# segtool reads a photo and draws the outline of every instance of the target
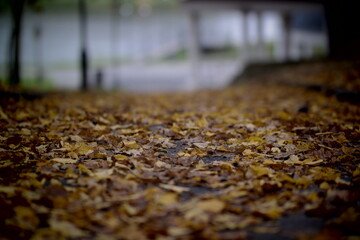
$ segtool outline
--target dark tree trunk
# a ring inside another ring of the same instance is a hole
[[[328,0],[323,2],[327,21],[329,41],[329,49],[331,58],[342,59],[360,59],[360,29],[358,25],[359,21],[359,10],[357,6],[356,1],[348,1]]]
[[[25,0],[11,0],[10,3],[13,24],[10,38],[9,55],[9,84],[13,86],[19,85],[21,80],[21,67],[20,63],[21,49],[21,34],[22,22]]]
[[[86,0],[79,0],[79,7],[80,27],[80,32],[81,48],[80,57],[81,77],[81,90],[86,91],[88,88],[88,65],[87,44],[86,46],[87,38],[87,15]]]

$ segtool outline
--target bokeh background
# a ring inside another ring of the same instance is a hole
[[[89,88],[120,89],[127,91],[143,92],[166,91],[175,91],[222,88],[228,85],[250,63],[295,61],[317,59],[327,56],[328,48],[327,26],[322,7],[316,4],[311,8],[292,11],[290,19],[280,7],[257,8],[211,7],[206,3],[202,5],[198,3],[194,4],[190,1],[170,0],[93,0],[89,1],[59,0],[28,1],[23,12],[20,61],[21,65],[21,85],[44,89],[66,89],[77,90],[81,85],[81,51],[85,47],[87,58],[87,76]],[[8,75],[9,50],[12,27],[11,13],[8,1],[2,0],[0,14],[0,77],[3,82],[7,81]],[[86,6],[85,33],[81,30],[81,20],[79,8],[79,1]],[[194,50],[194,38],[197,42]],[[194,16],[194,9],[198,10]]]

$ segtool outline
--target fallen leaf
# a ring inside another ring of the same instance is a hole
[[[82,230],[70,222],[53,219],[50,219],[49,222],[51,229],[56,231],[60,234],[65,237],[74,238],[78,238],[85,237],[87,234]]]
[[[220,212],[225,208],[225,204],[223,201],[216,199],[211,199],[209,200],[203,200],[196,203],[196,207],[200,208],[203,210],[215,213],[219,213]]]
[[[73,159],[67,158],[55,158],[51,160],[53,161],[65,164],[73,164],[77,162],[78,161]]]
[[[156,199],[157,203],[164,205],[169,205],[173,204],[177,202],[178,195],[175,193],[166,193],[162,194]]]
[[[190,188],[178,186],[167,184],[162,184],[158,185],[162,188],[164,188],[164,189],[173,191],[177,193],[181,193],[180,194],[184,192],[188,192],[190,189]]]

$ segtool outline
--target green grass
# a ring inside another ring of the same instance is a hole
[[[163,61],[183,61],[187,59],[187,51],[185,49],[181,49],[178,51],[161,58],[160,60]]]
[[[21,86],[27,89],[39,90],[44,91],[50,91],[54,89],[54,86],[51,80],[45,79],[41,80],[37,79],[28,79],[24,78],[26,79],[22,79]]]
[[[41,81],[38,79],[25,78],[21,79],[20,87],[24,89],[30,90],[45,91],[50,91],[54,90],[54,85],[51,80],[47,79],[41,80]],[[0,79],[0,84],[3,85],[8,85],[8,80],[6,79]]]
[[[326,50],[324,46],[319,45],[315,45],[314,47],[313,45],[313,57],[319,59],[324,58],[326,55]]]
[[[270,58],[270,59],[274,59],[275,55],[275,44],[272,42],[267,42],[265,45],[266,52],[267,54]]]

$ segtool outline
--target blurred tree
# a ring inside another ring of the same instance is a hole
[[[21,80],[21,60],[20,62],[21,54],[21,42],[22,24],[24,11],[27,4],[34,8],[39,8],[43,1],[39,0],[0,0],[0,10],[2,11],[8,8],[10,9],[12,22],[12,28],[10,36],[8,58],[8,80],[10,85],[15,86],[20,84]]]
[[[20,78],[21,74],[20,72],[21,68],[20,63],[21,45],[20,44],[23,13],[25,5],[25,0],[10,0],[9,5],[11,10],[12,22],[13,25],[10,37],[9,56],[9,84],[15,86],[20,84]]]
[[[33,45],[34,51],[34,61],[36,65],[36,81],[39,83],[43,83],[44,77],[43,55],[42,47],[43,29],[42,20],[43,22],[43,17],[41,13],[44,11],[44,7],[42,3],[43,2],[39,0],[35,2],[32,5],[33,12],[37,15],[37,20],[34,26],[33,27],[34,47]]]
[[[87,11],[86,0],[78,0],[79,7],[80,27],[80,38],[81,42],[80,57],[81,77],[81,87],[80,85],[81,90],[86,91],[88,87],[88,65],[87,42]]]
[[[359,8],[355,1],[346,1],[346,2],[338,0],[323,0],[325,11],[327,23],[328,32],[329,36],[329,44],[330,56],[334,58],[347,58],[360,59],[360,28],[358,27],[359,17]]]

